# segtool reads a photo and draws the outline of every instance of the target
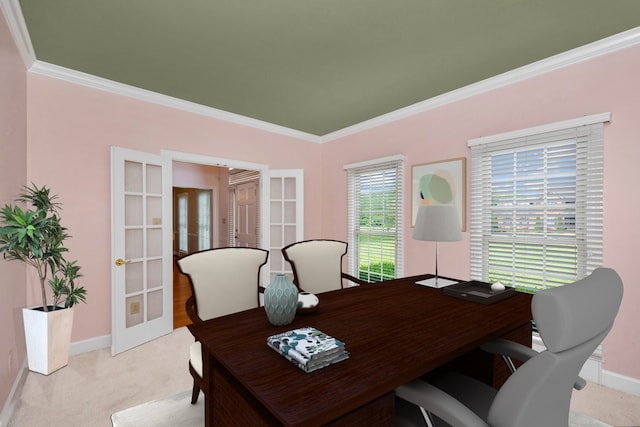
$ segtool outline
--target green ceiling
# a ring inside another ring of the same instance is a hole
[[[19,0],[37,59],[111,80],[316,135],[324,135],[579,46],[640,26],[640,0]]]

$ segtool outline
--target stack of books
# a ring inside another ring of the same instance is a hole
[[[267,337],[267,345],[288,360],[306,372],[311,372],[334,363],[347,359],[349,355],[345,348],[344,343],[312,327],[304,327]]]

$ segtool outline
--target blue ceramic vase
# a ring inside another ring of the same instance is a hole
[[[273,325],[279,326],[289,324],[294,320],[298,303],[298,289],[291,281],[286,274],[277,274],[271,283],[267,285],[264,291],[264,306],[269,322]]]

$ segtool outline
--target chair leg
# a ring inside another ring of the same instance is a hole
[[[197,401],[199,396],[200,390],[200,388],[196,380],[194,378],[192,396],[191,400],[191,404],[196,404]]]

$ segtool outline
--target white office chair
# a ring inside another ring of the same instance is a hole
[[[396,389],[396,426],[442,426],[446,425],[470,427],[521,427],[568,426],[572,389],[576,384],[581,385],[578,375],[585,362],[610,331],[619,308],[623,293],[623,282],[613,269],[599,268],[586,278],[561,287],[539,291],[532,299],[532,314],[547,350],[539,353],[514,342],[500,341],[489,343],[482,348],[488,350],[506,350],[508,355],[517,358],[524,358],[525,363],[513,373],[499,391],[477,380],[455,373],[448,373],[426,382],[420,379],[412,381]]]
[[[347,252],[347,243],[342,241],[323,239],[301,241],[291,244],[282,249],[283,256],[292,266],[294,277],[293,281],[300,290],[315,294],[343,288],[343,278],[360,285],[369,283],[342,272],[342,258]]]
[[[193,294],[186,303],[186,310],[191,320],[195,323],[221,316],[257,307],[259,303],[259,273],[262,266],[267,263],[268,251],[262,249],[238,247],[229,247],[206,250],[188,255],[178,260],[178,264],[180,271],[188,276]],[[202,350],[200,342],[196,341],[190,347],[189,370],[194,380],[191,404],[195,404],[198,398],[200,390],[207,394],[202,379],[203,374],[202,363]]]

